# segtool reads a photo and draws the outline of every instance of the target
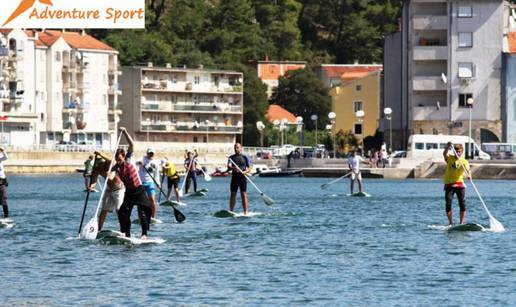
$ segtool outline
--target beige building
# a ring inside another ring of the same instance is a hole
[[[242,133],[243,125],[243,73],[233,71],[163,67],[153,67],[151,62],[147,67],[123,67],[121,82],[122,87],[121,106],[123,114],[119,125],[125,126],[138,142],[145,142],[152,146],[165,147],[170,147],[170,142],[185,146],[191,146],[196,143],[195,147],[200,148],[200,143],[205,143],[205,147],[220,145],[225,146],[232,145]]]
[[[335,122],[333,126],[332,133],[340,131],[351,131],[360,140],[368,136],[373,136],[378,127],[380,110],[381,80],[381,71],[378,70],[373,72],[365,73],[352,80],[342,81],[341,85],[333,88],[330,92],[332,99],[332,111],[336,113]],[[361,118],[356,116],[356,111],[363,111],[365,115]]]

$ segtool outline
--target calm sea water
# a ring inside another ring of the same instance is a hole
[[[441,182],[437,180],[365,180],[365,190],[373,196],[369,198],[346,197],[348,181],[344,181],[325,191],[318,187],[331,179],[293,178],[255,179],[257,184],[279,204],[276,209],[266,208],[258,194],[250,190],[252,217],[222,219],[213,217],[213,213],[228,206],[229,178],[215,178],[210,183],[201,182],[200,186],[210,189],[208,197],[188,199],[189,206],[179,208],[188,217],[184,224],[175,223],[170,208],[159,208],[159,217],[166,223],[152,227],[151,235],[167,239],[165,244],[141,246],[104,245],[70,238],[76,236],[85,195],[82,191],[82,178],[78,175],[60,176],[10,176],[9,203],[16,228],[0,230],[0,305],[220,305],[229,306],[315,305],[394,306],[414,305],[475,306],[504,306],[516,304],[515,181],[477,181],[478,186],[493,214],[508,230],[503,233],[479,232],[448,233],[439,226],[446,224]],[[487,216],[471,188],[468,192],[468,221],[488,225]],[[92,217],[99,196],[97,192],[89,203],[85,223]],[[119,229],[115,215],[110,215],[106,228]],[[132,233],[140,234],[137,224]],[[454,202],[455,214],[459,209]]]

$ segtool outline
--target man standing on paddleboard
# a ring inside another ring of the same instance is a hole
[[[189,194],[188,193],[190,186],[190,180],[194,181],[193,182],[193,192],[196,193],[197,191],[197,187],[196,174],[198,161],[197,160],[197,152],[190,152],[190,150],[187,154],[187,158],[185,159],[184,164],[185,170],[187,175],[185,177],[186,183],[185,190],[185,194]]]
[[[169,200],[171,196],[172,191],[176,192],[175,193],[177,203],[178,202],[180,202],[179,191],[178,187],[179,187],[180,176],[179,175],[176,169],[176,168],[175,164],[170,161],[166,160],[168,159],[163,159],[162,162],[162,168],[163,176],[166,176],[167,180],[167,189],[168,187],[167,196],[167,200]]]
[[[2,205],[4,217],[6,220],[8,217],[8,213],[7,194],[7,189],[8,185],[7,181],[4,167],[3,162],[7,160],[8,158],[7,154],[6,153],[3,148],[0,147],[0,153],[2,153],[2,155],[0,158],[0,201]]]
[[[466,210],[465,197],[465,187],[463,175],[464,175],[464,168],[467,169],[467,178],[471,180],[470,171],[470,167],[468,162],[463,155],[463,146],[460,144],[453,145],[455,153],[449,157],[448,152],[452,145],[452,142],[448,142],[446,147],[443,153],[444,159],[447,165],[444,177],[444,184],[446,207],[446,212],[450,227],[452,224],[452,206],[453,194],[456,194],[458,199],[460,210],[460,224],[463,224]]]
[[[248,211],[247,188],[247,183],[246,174],[250,173],[252,169],[251,164],[251,160],[246,156],[242,154],[242,147],[240,143],[235,143],[234,148],[235,153],[229,157],[227,166],[232,172],[232,177],[230,187],[230,211],[234,211],[236,200],[236,194],[239,188],[240,189],[242,204],[244,215],[247,215]],[[238,166],[242,172],[237,169],[234,164]]]
[[[126,237],[130,237],[131,219],[131,211],[136,204],[142,231],[141,239],[146,239],[149,228],[152,213],[147,195],[141,181],[135,166],[130,162],[134,148],[134,142],[124,127],[120,127],[120,131],[125,135],[129,145],[127,152],[122,148],[117,149],[115,156],[115,164],[114,169],[124,184],[126,189],[123,203],[118,211],[118,216],[120,224],[121,232],[125,233]]]
[[[350,172],[351,170],[350,181],[350,192],[352,196],[354,192],[354,184],[355,180],[357,180],[359,188],[359,192],[363,194],[362,185],[362,178],[360,170],[360,157],[356,156],[356,152],[354,149],[353,152],[352,150],[348,159],[348,165]]]
[[[150,206],[152,211],[152,217],[156,219],[157,208],[156,203],[156,187],[154,181],[160,182],[160,175],[158,163],[154,159],[155,154],[155,150],[148,147],[146,156],[142,157],[142,159],[138,160],[136,164],[139,166],[139,176],[141,180],[150,202]],[[162,189],[158,185],[157,189]]]

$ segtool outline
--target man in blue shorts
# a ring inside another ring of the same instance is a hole
[[[144,188],[149,199],[149,203],[152,211],[152,218],[156,218],[157,209],[156,202],[156,187],[154,181],[152,177],[157,181],[155,182],[160,182],[160,177],[159,167],[158,163],[154,160],[155,150],[151,148],[148,148],[147,153],[143,158],[136,163],[139,167],[138,174],[142,182]]]
[[[247,215],[248,210],[247,191],[247,183],[246,174],[249,174],[251,172],[252,168],[250,159],[246,156],[242,154],[242,147],[240,143],[235,143],[234,148],[235,154],[229,157],[228,162],[228,169],[232,170],[232,177],[230,187],[231,194],[230,195],[230,211],[234,211],[236,200],[236,194],[238,189],[240,189],[241,196],[242,202],[242,207],[245,215]],[[236,164],[238,168],[233,165]]]

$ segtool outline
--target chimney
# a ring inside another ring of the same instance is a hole
[[[359,60],[355,60],[354,63],[354,65],[359,65]]]
[[[81,36],[85,36],[86,34],[85,30],[83,29],[82,28],[80,34],[81,32]]]
[[[148,62],[147,65],[147,67],[152,68],[153,66],[153,62]]]
[[[172,68],[172,67],[171,63],[166,63],[166,68]]]

